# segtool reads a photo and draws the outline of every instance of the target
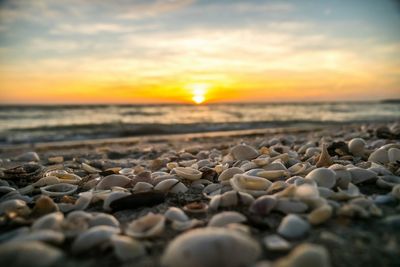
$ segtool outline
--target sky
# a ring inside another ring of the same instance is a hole
[[[314,101],[352,101],[400,98],[400,5],[398,1],[380,0],[295,0],[291,1],[179,0],[117,0],[111,1],[79,0],[0,0],[0,103],[43,103],[47,104],[68,103],[150,103],[168,102],[189,103],[197,102]]]

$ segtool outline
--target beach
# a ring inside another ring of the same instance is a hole
[[[294,127],[184,134],[157,135],[132,137],[5,145],[0,148],[1,187],[0,212],[0,260],[15,266],[24,266],[36,252],[44,259],[30,266],[264,266],[395,266],[399,264],[398,253],[400,246],[399,222],[400,160],[399,125],[394,123],[351,123],[343,125]],[[213,258],[215,247],[219,245],[217,258]]]

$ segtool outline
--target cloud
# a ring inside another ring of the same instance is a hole
[[[89,35],[103,33],[123,33],[130,32],[133,27],[129,27],[118,24],[96,23],[91,24],[85,23],[87,24],[62,24],[58,25],[51,30],[50,33],[58,35],[69,34],[73,33],[74,34],[87,34]]]

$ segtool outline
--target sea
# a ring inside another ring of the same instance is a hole
[[[78,140],[128,137],[133,136],[204,132],[270,128],[279,127],[316,126],[357,123],[382,122],[391,122],[400,121],[400,101],[378,101],[376,102],[358,102],[284,103],[239,103],[198,105],[172,104],[111,105],[0,105],[0,144],[18,144],[72,140]]]

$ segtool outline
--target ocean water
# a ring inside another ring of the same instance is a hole
[[[345,103],[264,103],[193,105],[67,105],[47,106],[8,105],[0,106],[0,144],[7,144],[41,142],[65,140],[76,140],[121,137],[154,134],[166,134],[263,128],[295,126],[337,124],[360,122],[388,122],[400,120],[400,102],[347,102]]]

